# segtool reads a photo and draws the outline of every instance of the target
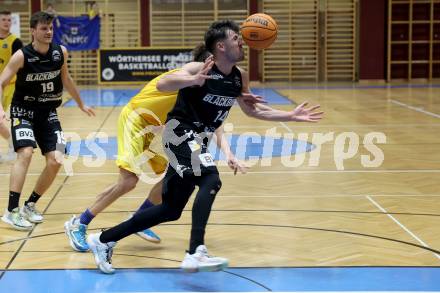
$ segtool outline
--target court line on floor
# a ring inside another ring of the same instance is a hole
[[[389,212],[378,203],[369,196],[366,196],[367,199],[372,203],[381,211],[385,214],[401,228],[406,232],[413,238],[423,246],[430,249],[432,248],[428,245],[421,239],[410,230],[404,225],[398,221],[395,217],[388,213]],[[440,259],[440,255],[432,251],[435,256],[439,259]]]
[[[12,257],[6,265],[4,270],[8,270],[9,268],[15,260],[27,242],[28,239],[30,239],[32,234],[37,226],[38,225],[33,225],[33,227],[28,231],[27,236],[14,253]],[[59,186],[57,190],[45,208],[42,214],[44,214],[48,209],[64,186],[64,185],[69,178],[69,177],[66,176],[63,182]],[[1,272],[0,275],[0,280],[2,279],[5,274],[5,272]]]
[[[248,171],[245,175],[252,174],[256,175],[261,174],[312,174],[330,174],[334,173],[336,174],[341,173],[345,174],[362,173],[379,173],[377,174],[394,173],[440,173],[440,169],[397,169],[393,170],[300,170],[296,171],[286,170],[281,170],[253,171]],[[97,176],[118,175],[118,172],[74,172],[72,176]],[[225,171],[219,171],[223,175],[231,175],[235,176],[233,171]],[[39,176],[41,173],[28,173],[27,176]],[[61,172],[57,174],[60,176],[68,175],[69,174]],[[0,173],[0,176],[9,176],[9,173]],[[153,175],[153,173],[145,173],[149,175]]]
[[[390,102],[397,105],[422,113],[436,118],[440,118],[440,115],[432,112],[427,111],[420,107],[417,107],[406,104],[396,100],[391,99]]]
[[[362,125],[356,124],[323,124],[315,125],[317,124],[309,125],[302,124],[300,125],[296,124],[294,128],[316,128],[345,127],[350,128],[377,127],[387,127],[391,128],[394,127],[398,128],[403,127],[440,127],[440,123],[421,124],[413,123],[406,124],[402,123],[396,124],[389,124],[383,123],[385,124],[360,124]],[[272,124],[262,125],[236,125],[235,126],[233,122],[229,122],[233,124],[233,129],[268,129],[276,127]],[[66,128],[62,127],[64,131],[81,130],[89,130],[92,128],[80,127]],[[114,127],[103,127],[101,131],[104,130],[108,130],[115,131]]]
[[[363,197],[368,196],[365,194],[359,194],[337,195],[275,195],[268,195],[268,193],[263,193],[259,194],[254,192],[251,193],[254,195],[230,195],[229,191],[224,193],[228,193],[228,195],[222,195],[215,199],[217,200],[235,198],[253,198],[257,199],[274,198],[330,198],[342,198],[359,197]],[[373,195],[376,197],[440,197],[440,194],[382,194],[380,195]],[[68,195],[64,196],[59,196],[64,200],[83,200],[96,199],[96,195],[84,196],[75,196]],[[123,196],[118,200],[132,200],[145,199],[146,195],[140,195],[136,196]],[[7,196],[1,195],[0,199],[9,197]]]
[[[269,87],[275,90],[343,90],[366,89],[412,89],[414,88],[419,89],[419,88],[423,89],[440,88],[440,84],[397,84],[391,85],[387,84],[381,85],[373,85],[351,84],[346,85],[303,85],[277,86]]]
[[[380,211],[370,211],[336,210],[316,210],[308,209],[310,210],[300,209],[218,209],[214,208],[211,212],[231,212],[248,213],[255,212],[253,213],[262,212],[277,213],[281,212],[292,213],[329,213],[361,214],[375,214],[379,215],[386,214]],[[440,214],[424,213],[414,213],[392,212],[388,212],[388,214],[396,215],[413,216],[439,217],[440,217]],[[132,213],[137,211],[135,210],[118,210],[114,211],[104,211],[100,214],[117,214]],[[79,214],[73,211],[65,212],[46,213],[45,216],[55,216],[64,215]],[[192,208],[188,209],[184,209],[183,212],[192,212]]]
[[[431,247],[418,244],[398,239],[371,234],[363,233],[359,232],[342,230],[322,228],[306,226],[302,226],[271,224],[238,223],[209,223],[208,226],[229,226],[233,227],[238,226],[254,227],[259,228],[283,228],[314,231],[324,232],[339,233],[348,235],[365,236],[363,237],[374,238],[384,240],[407,245],[417,247],[421,249],[429,251],[436,254],[440,254],[440,251]],[[2,242],[0,242],[0,245],[3,245],[19,241],[39,238],[56,235],[60,235],[66,233],[63,231],[59,232],[55,232],[43,234],[22,238],[14,239]],[[191,226],[191,223],[165,223],[160,226]],[[100,231],[107,227],[97,227],[99,228],[89,229],[89,231]]]

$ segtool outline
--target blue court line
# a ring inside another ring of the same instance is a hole
[[[88,106],[99,107],[103,107],[124,106],[128,103],[131,98],[139,92],[139,89],[89,89],[85,90],[80,90],[80,94],[83,100]],[[253,88],[252,91],[255,94],[264,96],[269,104],[276,104],[280,105],[291,104],[293,102],[286,97],[281,95],[273,89],[267,88]],[[63,105],[65,107],[76,107],[76,103],[72,98]]]
[[[274,86],[273,88],[277,90],[316,90],[320,89],[329,90],[341,90],[364,89],[389,89],[412,88],[440,88],[440,84],[414,84],[392,85],[363,85],[353,84],[351,85],[326,85],[304,86],[295,86],[297,85],[289,86],[278,86],[280,87]]]
[[[228,268],[225,272],[207,273],[185,273],[179,269],[116,269],[115,275],[105,275],[96,270],[81,269],[65,270],[18,270],[6,271],[0,282],[1,292],[61,292],[65,293],[76,292],[189,292],[201,291],[218,292],[233,291],[237,292],[294,291],[313,291],[317,292],[346,291],[440,291],[440,267],[306,267],[304,268]]]
[[[278,138],[274,138],[270,136],[266,136],[227,134],[226,139],[230,145],[232,151],[238,159],[243,160],[267,158],[272,157],[289,156],[306,152],[309,152],[316,147],[311,143],[294,139]],[[81,156],[93,158],[102,157],[109,160],[115,160],[117,156],[117,141],[116,137],[110,137],[106,138],[96,138],[93,140],[85,140],[68,142],[67,147],[67,153],[72,156]],[[213,142],[209,146],[209,150],[215,160],[226,160],[225,156]]]

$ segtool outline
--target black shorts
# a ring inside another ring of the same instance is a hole
[[[169,161],[169,165],[182,177],[187,176],[200,176],[207,173],[219,173],[212,155],[208,151],[209,138],[207,133],[203,132],[198,132],[182,124],[174,128],[169,127],[167,122],[162,136],[164,149]]]
[[[38,144],[43,155],[49,152],[57,150],[65,154],[66,144],[60,123],[58,117],[56,109],[46,110],[37,110],[20,107],[22,106],[11,105],[11,131],[14,150],[16,151],[21,148],[26,147],[31,147],[36,148]]]

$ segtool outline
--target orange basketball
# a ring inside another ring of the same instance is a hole
[[[242,37],[245,42],[250,48],[259,50],[264,49],[270,47],[277,37],[278,30],[278,26],[274,19],[270,16],[266,14],[262,13],[257,13],[249,16],[243,23],[241,29]]]

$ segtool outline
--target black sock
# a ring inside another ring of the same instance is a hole
[[[20,193],[15,192],[11,191],[9,193],[8,212],[12,212],[12,210],[18,207],[19,203]]]
[[[42,196],[38,194],[34,191],[33,191],[29,198],[25,203],[26,206],[29,203],[36,203],[39,199]]]

